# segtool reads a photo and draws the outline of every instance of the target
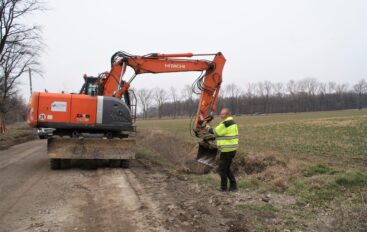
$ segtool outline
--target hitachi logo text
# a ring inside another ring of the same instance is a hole
[[[165,64],[165,68],[169,68],[174,69],[172,68],[178,69],[182,69],[186,68],[186,65],[184,64]]]

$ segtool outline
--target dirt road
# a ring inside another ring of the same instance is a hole
[[[159,222],[161,216],[155,205],[148,196],[135,191],[142,188],[131,170],[102,168],[97,170],[89,170],[73,169],[61,171],[51,171],[48,166],[48,160],[46,156],[46,147],[45,140],[38,140],[14,146],[10,149],[0,153],[0,221],[0,231],[121,231],[164,231]],[[138,210],[143,208],[147,210]]]
[[[0,231],[141,231],[224,231],[229,220],[223,218],[214,205],[206,206],[202,199],[194,197],[202,192],[197,185],[174,175],[162,169],[158,169],[147,161],[138,159],[132,163],[130,169],[113,169],[106,167],[101,167],[95,170],[91,170],[75,167],[71,169],[54,171],[49,169],[45,140],[37,140],[14,146],[7,150],[0,152]],[[216,202],[211,195],[210,201]]]

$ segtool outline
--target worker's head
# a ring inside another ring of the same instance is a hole
[[[231,115],[231,111],[227,108],[223,108],[221,111],[220,116],[222,120],[223,118],[223,120],[227,118],[227,117]]]

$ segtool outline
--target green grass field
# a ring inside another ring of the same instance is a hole
[[[346,215],[367,215],[367,110],[354,110],[321,112],[274,114],[251,116],[234,116],[235,120],[239,126],[240,140],[240,149],[234,163],[238,168],[237,175],[240,188],[261,194],[269,192],[280,195],[287,199],[295,199],[295,203],[287,206],[268,205],[272,212],[283,212],[277,216],[288,222],[291,229],[293,225],[299,228],[301,224],[311,224],[320,216],[327,206],[330,216],[342,223],[339,227],[347,231],[352,231],[362,225],[359,216],[344,216]],[[150,129],[159,131],[193,144],[199,140],[190,135],[190,119],[164,119],[160,120],[141,120],[137,122],[138,130]],[[206,175],[193,175],[192,180],[215,188],[219,182],[219,177],[214,173]],[[256,215],[258,210],[263,210],[261,205],[245,205],[238,206],[238,210]],[[247,172],[251,165],[262,168],[259,172]],[[212,125],[214,126],[220,121],[216,118]],[[260,223],[259,231],[264,224]]]
[[[324,161],[341,165],[354,166],[365,168],[367,160],[367,110],[348,110],[342,111],[302,113],[275,114],[259,116],[235,116],[235,119],[239,126],[240,138],[240,150],[245,153],[268,153],[281,154],[289,156],[298,156],[302,158],[312,157]],[[169,132],[187,141],[196,141],[198,140],[190,135],[190,119],[165,119],[161,120],[142,120],[137,122],[138,128],[150,128],[164,130]],[[214,127],[219,121],[217,117],[212,124]]]

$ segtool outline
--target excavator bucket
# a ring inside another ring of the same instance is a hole
[[[120,160],[133,159],[135,158],[136,142],[134,138],[126,138],[122,139],[118,138],[108,139],[82,138],[49,138],[47,150],[49,158],[58,159],[97,159]]]
[[[199,146],[196,160],[198,162],[208,166],[213,167],[215,166],[216,157],[218,152],[218,149],[214,146],[204,141],[203,141],[199,143]]]

